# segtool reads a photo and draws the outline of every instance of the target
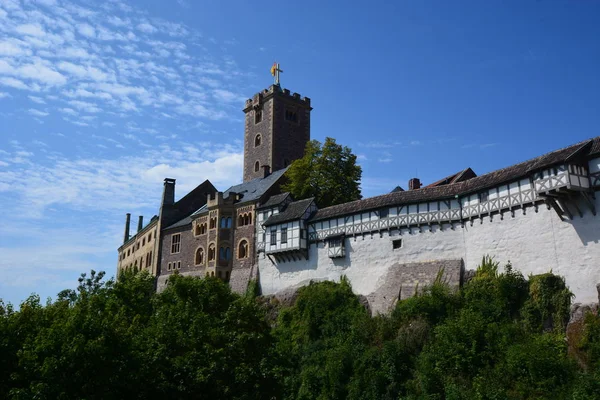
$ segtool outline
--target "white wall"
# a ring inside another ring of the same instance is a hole
[[[328,279],[337,281],[345,274],[350,280],[356,293],[367,295],[381,285],[379,281],[394,263],[463,258],[467,269],[475,269],[485,254],[492,255],[503,264],[510,260],[515,268],[525,275],[542,273],[550,270],[565,277],[568,285],[576,296],[575,302],[588,302],[597,301],[596,283],[600,283],[600,216],[593,216],[590,210],[581,204],[580,209],[585,212],[582,218],[576,213],[573,221],[562,221],[553,209],[548,210],[545,205],[541,205],[536,213],[533,207],[516,210],[514,219],[509,212],[505,212],[503,221],[495,214],[491,222],[489,216],[473,220],[473,226],[467,221],[462,228],[460,223],[455,223],[453,231],[447,223],[441,228],[436,224],[430,233],[425,227],[421,233],[417,228],[411,228],[411,235],[405,227],[399,235],[398,231],[360,235],[346,239],[346,257],[342,259],[329,259],[326,244],[310,245],[309,260],[274,264],[261,253],[259,257],[260,281],[263,293],[270,294],[290,286],[306,283],[312,279]],[[392,250],[392,240],[402,237],[403,243],[402,249]],[[600,211],[600,193],[596,193],[596,209]]]

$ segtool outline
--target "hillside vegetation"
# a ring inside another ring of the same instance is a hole
[[[316,399],[600,399],[600,317],[589,313],[576,343],[566,343],[565,329],[569,316],[571,295],[562,278],[550,273],[526,279],[508,266],[501,272],[491,259],[484,259],[474,278],[457,292],[438,282],[423,291],[419,296],[398,302],[391,316],[370,317],[347,281],[315,283],[300,289],[293,307],[281,307],[272,319],[273,303],[257,299],[252,289],[246,296],[235,295],[220,280],[186,278],[174,275],[165,291],[155,295],[153,278],[145,273],[124,272],[117,281],[103,281],[103,273],[81,277],[78,290],[61,292],[55,301],[44,304],[34,295],[22,303],[18,311],[0,302],[0,399]],[[577,363],[568,353],[568,346],[578,354]]]

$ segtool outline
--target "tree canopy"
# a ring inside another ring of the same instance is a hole
[[[356,163],[357,158],[348,147],[336,143],[335,139],[327,137],[323,145],[315,139],[307,143],[304,157],[293,162],[290,166],[286,174],[288,181],[282,189],[291,193],[297,200],[314,197],[318,206],[322,208],[355,200],[361,199],[360,183],[363,169]]]
[[[36,295],[22,302],[18,311],[0,301],[0,399],[227,399],[330,400],[505,399],[544,399],[593,400],[600,394],[600,318],[597,311],[587,313],[575,340],[565,341],[565,324],[569,315],[571,295],[562,278],[550,273],[525,278],[508,264],[502,273],[493,259],[485,258],[473,278],[457,291],[438,281],[414,297],[399,301],[390,315],[371,317],[363,301],[353,293],[349,281],[312,283],[299,289],[293,306],[279,307],[275,298],[256,298],[256,284],[244,296],[232,293],[229,287],[218,279],[184,277],[174,274],[163,292],[155,293],[153,276],[125,270],[116,281],[104,279],[104,273],[82,276],[77,289],[61,291],[56,300],[42,304]],[[568,348],[578,352],[578,359],[573,359]]]

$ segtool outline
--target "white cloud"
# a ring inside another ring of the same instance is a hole
[[[0,41],[0,56],[8,56],[12,57],[23,56],[28,56],[32,54],[31,50],[28,48],[26,43],[14,38],[4,39],[4,40]]]
[[[5,92],[0,92],[0,99],[5,98],[13,97],[9,94],[10,93]]]
[[[78,24],[76,27],[78,32],[82,35],[88,38],[94,38],[96,35],[96,30],[90,25],[86,23],[82,23],[84,24]]]
[[[112,78],[105,72],[97,68],[90,66],[84,66],[76,64],[70,62],[62,61],[57,64],[57,68],[74,76],[78,78],[90,80],[95,81],[106,81]]]
[[[29,109],[28,112],[32,115],[39,117],[45,117],[49,115],[49,113],[47,112],[42,111],[35,109]]]
[[[26,79],[39,81],[41,83],[54,86],[55,85],[63,85],[68,81],[63,75],[51,68],[49,63],[36,57],[31,64],[13,65],[4,60],[0,60],[0,74],[10,75],[20,79]]]
[[[213,90],[213,95],[216,100],[219,101],[227,103],[236,102],[241,102],[245,101],[245,97],[227,90],[220,89],[217,89]]]
[[[59,204],[82,210],[100,210],[104,211],[130,209],[142,206],[156,207],[157,196],[165,176],[177,178],[179,193],[185,193],[209,178],[215,185],[227,187],[238,182],[240,176],[243,156],[239,149],[224,145],[213,145],[205,144],[192,162],[182,158],[186,150],[164,146],[159,149],[150,149],[135,157],[129,156],[117,159],[92,158],[84,159],[58,158],[51,166],[34,163],[19,170],[0,173],[0,192],[11,192],[19,197],[19,206],[27,209],[36,216],[41,216],[46,208]],[[33,155],[22,153],[19,157],[29,158]],[[130,193],[137,193],[134,198]]]
[[[33,96],[28,96],[29,99],[35,103],[40,104],[46,104],[46,101],[43,99],[39,97]]]
[[[78,113],[74,110],[70,108],[60,108],[59,111],[65,114],[73,116],[78,115]]]
[[[0,85],[16,88],[16,89],[29,90],[30,88],[23,82],[14,78],[8,77],[0,77]]]
[[[96,105],[96,104],[88,102],[76,100],[71,100],[67,102],[69,104],[75,108],[81,111],[89,112],[90,113],[97,113],[102,111],[103,110]]]
[[[157,30],[154,26],[148,23],[140,23],[142,24],[138,24],[137,29],[145,33],[149,33],[150,34],[156,32]]]
[[[41,25],[37,24],[24,24],[16,27],[15,30],[18,33],[25,35],[40,37],[44,36],[46,33]]]

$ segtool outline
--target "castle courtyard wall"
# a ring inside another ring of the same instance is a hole
[[[376,291],[382,284],[382,280],[393,265],[440,260],[463,259],[465,269],[476,269],[484,255],[492,255],[503,265],[510,261],[515,269],[521,271],[525,276],[551,271],[565,277],[567,284],[575,295],[574,302],[591,302],[597,299],[596,283],[600,282],[600,216],[594,216],[589,208],[580,207],[584,216],[574,215],[573,220],[562,220],[553,209],[549,209],[542,203],[537,207],[531,206],[515,210],[513,218],[510,212],[488,216],[467,221],[432,226],[406,228],[362,234],[345,238],[346,257],[337,259],[329,259],[326,241],[310,244],[309,259],[275,264],[261,252],[258,258],[260,283],[263,294],[273,294],[288,287],[305,284],[312,280],[327,280],[339,281],[342,275],[348,276],[356,294],[367,295]],[[402,248],[392,249],[392,241],[402,238]],[[600,202],[596,195],[595,206],[599,210]]]

